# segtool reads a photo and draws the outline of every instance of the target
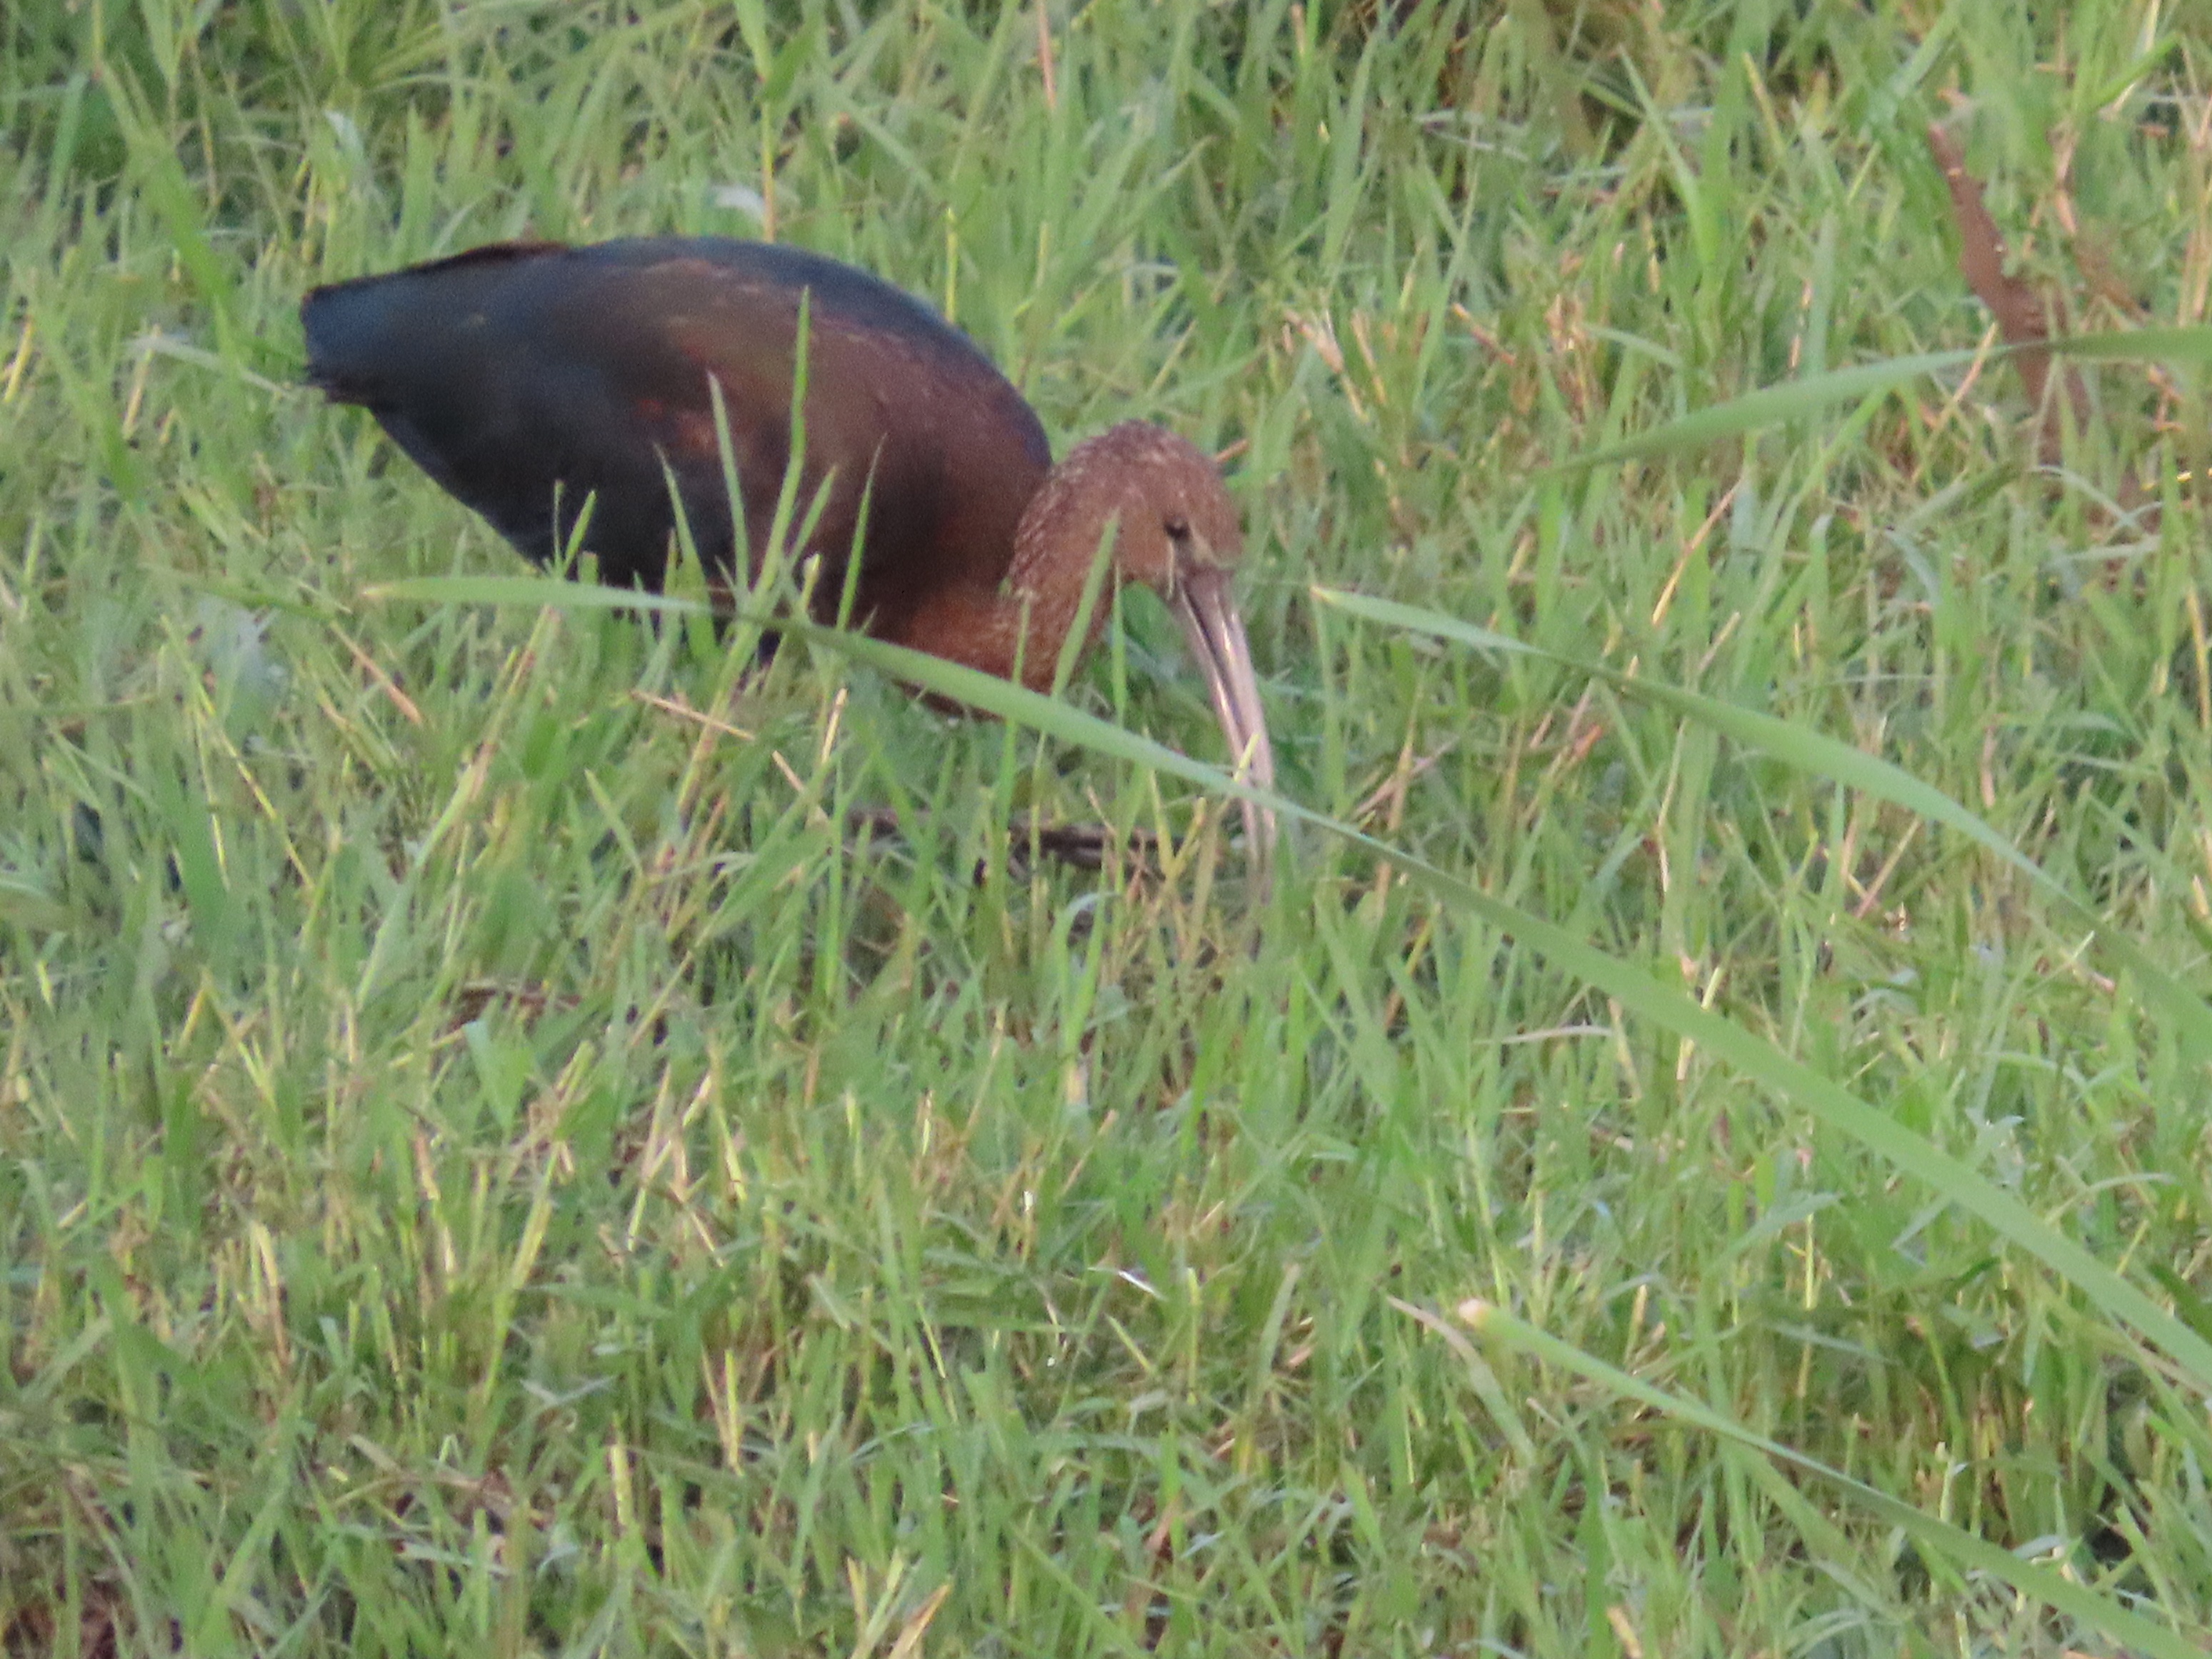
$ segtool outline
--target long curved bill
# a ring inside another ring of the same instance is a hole
[[[1223,729],[1238,780],[1264,790],[1274,788],[1274,763],[1244,625],[1234,598],[1229,569],[1192,562],[1179,569],[1170,606],[1183,627],[1192,652],[1206,677],[1212,705]],[[1274,815],[1249,800],[1240,801],[1249,850],[1263,872],[1267,869],[1279,833]]]

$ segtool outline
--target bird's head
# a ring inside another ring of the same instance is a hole
[[[1016,590],[1039,586],[1045,571],[1090,567],[1110,523],[1116,527],[1110,556],[1114,579],[1152,587],[1171,603],[1181,585],[1233,570],[1243,554],[1243,539],[1237,513],[1218,468],[1206,453],[1171,431],[1147,422],[1127,421],[1075,446],[1052,471],[1024,515],[1010,576]]]
[[[1246,633],[1231,584],[1244,546],[1235,507],[1212,459],[1190,442],[1156,425],[1125,422],[1075,447],[1053,471],[1023,516],[1010,581],[1016,591],[1054,587],[1065,596],[1081,585],[1066,580],[1089,568],[1110,523],[1116,527],[1110,556],[1115,579],[1150,586],[1163,597],[1183,629],[1241,775],[1263,790],[1273,787],[1273,757]],[[1247,801],[1243,806],[1253,842],[1262,848],[1274,838],[1273,818]],[[1091,618],[1094,634],[1104,617],[1103,605]]]
[[[1186,580],[1233,568],[1243,555],[1243,539],[1237,512],[1213,460],[1197,447],[1170,431],[1145,422],[1123,422],[1075,447],[1057,471],[1097,507],[1118,519],[1118,533],[1113,553],[1114,571],[1121,580],[1141,583],[1169,597]]]

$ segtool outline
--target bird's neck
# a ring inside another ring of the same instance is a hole
[[[1104,472],[1084,466],[1080,447],[1051,474],[1022,516],[1006,579],[994,589],[961,587],[935,592],[909,616],[896,640],[1042,692],[1050,690],[1065,644],[1074,628],[1109,521],[1122,506],[1121,492]],[[1079,651],[1096,641],[1112,605],[1111,549]]]
[[[1018,586],[1012,578],[996,590],[959,588],[935,592],[909,614],[894,641],[1042,691],[1050,690],[1062,650],[1079,612],[1086,571],[1078,568],[1072,578],[1055,564],[1042,573],[1047,579],[1033,586]],[[1083,647],[1096,641],[1112,603],[1110,571],[1094,604]]]

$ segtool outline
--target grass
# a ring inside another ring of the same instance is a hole
[[[1921,125],[1950,120],[2023,267],[2087,331],[2201,325],[2212,260],[2212,28],[2188,8],[1540,4],[1045,6],[643,5],[87,3],[0,12],[0,1630],[11,1653],[1590,1654],[2191,1653],[2212,1641],[2207,945],[2212,939],[2212,648],[2203,619],[2205,415],[2185,340],[2094,372],[2097,417],[2038,470],[2015,375],[1985,355],[1833,405],[1793,393],[1695,444],[1641,440],[1763,386],[1987,343]],[[760,681],[696,633],[580,606],[456,603],[517,562],[372,428],[297,385],[303,289],[520,232],[769,234],[863,264],[934,300],[1009,368],[1059,446],[1133,414],[1227,450],[1252,549],[1243,585],[1288,797],[1310,820],[1271,897],[1245,883],[1204,693],[1152,601],[1133,597],[1064,708],[1006,695],[1009,724],[944,720],[834,641],[790,646]],[[1010,826],[1029,812],[1173,831],[1164,872],[1005,872]],[[904,839],[861,848],[842,828],[851,807],[895,809]]]

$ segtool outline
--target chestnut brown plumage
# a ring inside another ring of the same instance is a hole
[[[423,471],[542,565],[568,544],[587,499],[593,502],[583,538],[608,583],[659,590],[675,524],[672,485],[716,592],[727,596],[742,544],[760,558],[789,462],[801,295],[807,295],[807,386],[799,501],[825,503],[803,554],[820,556],[817,614],[835,616],[857,538],[854,620],[881,638],[1048,689],[1109,520],[1116,524],[1110,574],[1158,591],[1182,624],[1242,775],[1272,787],[1273,758],[1244,629],[1231,587],[1243,544],[1233,506],[1210,458],[1164,428],[1127,422],[1075,447],[1056,468],[1036,413],[975,345],[925,305],[863,271],[788,247],[720,239],[667,238],[580,246],[518,241],[313,290],[302,304],[310,378],[335,401],[365,406]],[[710,382],[719,386],[739,483],[744,543],[730,509]],[[1272,821],[1247,809],[1255,846],[1272,837]],[[1106,613],[1095,606],[1087,646]]]

